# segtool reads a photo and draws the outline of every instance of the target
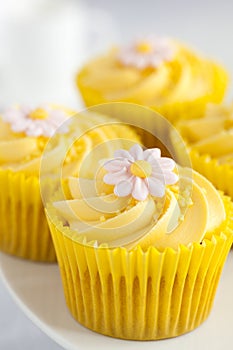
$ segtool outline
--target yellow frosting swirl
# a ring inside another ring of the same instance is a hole
[[[177,102],[192,101],[207,95],[211,98],[211,94],[214,94],[216,74],[219,76],[219,85],[220,83],[220,77],[222,74],[222,84],[226,86],[227,76],[224,70],[211,61],[198,55],[175,40],[170,41],[175,48],[174,56],[169,62],[165,62],[157,68],[153,68],[137,69],[136,67],[124,65],[118,60],[119,49],[113,49],[106,55],[93,60],[84,66],[78,75],[77,82],[79,88],[85,95],[85,89],[89,89],[96,96],[99,103],[107,101],[119,101],[132,102],[150,106],[155,106],[159,107],[165,104],[171,104]]]
[[[220,106],[210,105],[204,118],[180,122],[178,126],[179,129],[189,145],[192,149],[202,155],[206,154],[218,160],[219,164],[226,164],[233,166],[233,105],[229,106]]]
[[[104,184],[100,177],[95,181],[87,179],[78,179],[74,177],[69,177],[69,188],[72,199],[54,202],[53,205],[56,209],[57,215],[62,219],[63,224],[70,227],[73,239],[83,242],[92,242],[98,246],[105,245],[109,247],[124,247],[130,250],[139,245],[145,250],[151,245],[161,249],[168,247],[176,249],[181,244],[188,245],[194,242],[201,242],[207,233],[220,226],[225,219],[225,211],[223,203],[219,194],[210,182],[194,171],[190,178],[191,170],[187,168],[179,168],[179,185],[168,186],[165,197],[160,199],[149,196],[143,201],[137,201],[129,197],[115,197],[112,186]]]
[[[93,148],[102,143],[102,157],[108,157],[114,150],[125,146],[128,140],[140,141],[138,135],[129,127],[118,123],[117,125],[103,125],[111,122],[114,123],[117,121],[106,116],[91,112],[84,112],[78,114],[74,121],[70,123],[68,134],[57,134],[48,145],[50,150],[46,149],[46,172],[52,173],[57,168],[61,156],[64,152],[64,149],[68,149],[71,139],[80,136],[69,150],[64,160],[63,175],[66,176],[73,174],[78,174],[81,162]],[[14,132],[10,124],[4,121],[0,118],[0,169],[9,169],[13,171],[21,171],[29,175],[39,175],[41,156],[48,142],[49,138],[44,136],[34,137],[27,136],[24,132]],[[38,108],[31,113],[30,117],[33,119],[41,119],[46,118],[45,112]],[[61,109],[65,111],[68,117],[75,114],[72,110]],[[105,141],[117,139],[114,145]],[[95,163],[99,160],[89,157],[89,161]],[[86,171],[88,174],[88,165],[86,164]],[[88,175],[92,176],[91,169]]]
[[[93,179],[94,175],[94,169],[97,169],[100,160],[104,158],[108,158],[113,154],[115,150],[122,148],[128,148],[133,143],[140,142],[140,138],[135,131],[129,126],[121,124],[115,119],[92,111],[80,112],[71,127],[71,137],[73,132],[73,134],[76,140],[68,152],[63,169],[63,175],[66,177],[72,174],[79,176],[84,176],[87,178]]]
[[[37,174],[39,173],[40,163],[41,156],[48,141],[49,137],[41,136],[27,136],[25,132],[17,132],[13,131],[11,123],[6,121],[0,116],[0,169],[8,169],[14,171],[14,172],[21,171],[28,175]],[[64,145],[64,136],[60,134],[60,138],[56,140],[53,147],[48,154],[48,157],[50,166],[47,171],[49,171],[56,166],[56,160]],[[48,113],[42,108],[37,108],[30,113],[30,117],[32,120],[41,119],[47,119]],[[68,117],[75,113],[74,112],[65,108],[57,107],[49,107],[53,110],[61,110]]]

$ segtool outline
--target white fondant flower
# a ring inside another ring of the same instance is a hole
[[[121,49],[118,57],[121,63],[126,66],[133,66],[139,69],[144,69],[150,67],[154,68],[158,68],[163,62],[171,61],[174,55],[174,45],[169,39],[160,37],[147,37],[149,38],[142,39],[138,41],[133,45]]]
[[[104,181],[106,184],[115,185],[114,192],[118,197],[124,197],[132,194],[132,197],[138,200],[145,200],[149,194],[155,197],[163,197],[165,194],[165,186],[171,184],[178,182],[178,176],[173,171],[175,163],[172,159],[165,157],[161,157],[161,152],[158,148],[143,150],[141,146],[136,143],[129,151],[121,149],[116,151],[114,155],[115,158],[104,163],[104,167],[108,172],[104,177]]]
[[[59,109],[52,108],[49,106],[44,106],[34,109],[29,107],[11,108],[7,110],[2,114],[2,118],[5,122],[10,124],[12,131],[17,133],[24,132],[28,136],[36,137],[41,136],[50,137],[54,134],[56,130],[67,118],[67,114],[63,111]],[[61,133],[67,133],[68,129],[66,124],[58,130]]]

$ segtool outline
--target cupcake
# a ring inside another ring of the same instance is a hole
[[[93,113],[84,113],[79,115],[79,123],[75,125],[71,124],[72,118],[68,118],[75,112],[59,107],[47,105],[33,109],[26,107],[11,108],[3,113],[0,118],[0,182],[1,186],[0,201],[0,251],[19,257],[37,261],[51,262],[56,261],[56,254],[45,215],[40,193],[39,182],[46,178],[45,182],[48,189],[54,183],[55,171],[58,166],[62,154],[67,153],[64,162],[63,177],[79,174],[79,162],[85,153],[97,144],[109,138],[121,139],[122,136],[139,140],[135,132],[126,126],[104,127],[106,117]],[[50,144],[46,157],[46,167],[39,169],[43,152],[52,135],[54,140]],[[70,143],[75,126],[75,133],[79,132],[80,137],[68,151],[66,145]],[[109,156],[107,147],[103,152],[103,156]],[[83,131],[91,130],[82,137]]]
[[[156,148],[143,150],[139,144],[134,144],[130,149],[118,149],[111,158],[100,161],[94,179],[82,177],[69,177],[68,182],[70,197],[65,199],[58,190],[47,204],[46,212],[58,259],[67,305],[74,318],[85,327],[105,335],[130,340],[153,340],[174,337],[190,331],[200,325],[209,315],[222,269],[233,239],[231,216],[233,208],[230,200],[217,191],[207,179],[188,168],[178,166],[173,159],[161,156],[160,149]]]
[[[228,83],[228,76],[225,70],[218,64],[213,61],[202,56],[174,39],[159,37],[148,37],[138,41],[127,47],[114,48],[105,54],[87,63],[77,75],[77,85],[82,96],[86,106],[107,102],[120,101],[131,102],[147,106],[152,108],[159,112],[173,123],[180,119],[188,119],[201,117],[205,111],[207,102],[220,103],[224,96]]]
[[[196,120],[182,121],[177,125],[180,132],[186,142],[190,152],[190,155],[194,168],[208,178],[217,188],[233,198],[233,105],[227,106],[209,105],[205,115],[202,119]]]

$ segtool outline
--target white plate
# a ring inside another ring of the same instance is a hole
[[[138,349],[151,350],[155,348],[158,350],[168,349],[177,350],[185,349],[194,350],[207,350],[232,349],[233,339],[233,308],[232,304],[233,288],[233,251],[231,251],[224,269],[211,315],[205,323],[191,333],[175,338],[169,340],[140,342],[119,340],[97,334],[86,329],[73,320],[68,311],[65,304],[59,272],[57,265],[40,264],[24,261],[0,253],[0,266],[3,279],[15,300],[30,319],[55,341],[68,350],[100,350],[131,349],[136,350]]]

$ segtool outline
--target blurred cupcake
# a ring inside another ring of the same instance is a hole
[[[233,209],[230,200],[218,193],[211,183],[199,174],[187,168],[178,167],[171,158],[162,157],[159,148],[144,150],[136,143],[129,150],[121,149],[115,152],[114,158],[103,160],[96,172],[95,180],[71,176],[68,181],[71,198],[65,199],[57,192],[47,207],[46,211],[58,258],[67,304],[74,318],[84,326],[102,334],[118,338],[140,340],[151,340],[174,337],[190,331],[200,325],[207,317],[211,309],[220,274],[233,239],[231,218]]]
[[[195,169],[207,177],[218,189],[223,191],[233,198],[233,105],[227,106],[210,105],[207,110],[206,114],[202,119],[196,120],[183,121],[178,124],[178,128],[187,143],[194,169]]]
[[[173,39],[157,37],[149,37],[137,41],[129,47],[114,48],[106,54],[87,63],[77,75],[77,85],[80,91],[86,106],[107,102],[118,101],[131,102],[151,107],[159,112],[164,116],[174,123],[179,119],[188,119],[201,117],[205,111],[206,105],[209,102],[220,103],[224,96],[228,82],[228,76],[225,70],[218,64],[213,61],[203,57],[184,45]]]
[[[80,137],[71,149],[67,150],[67,146],[70,142],[74,126],[71,122],[72,118],[67,118],[75,113],[64,108],[52,106],[44,106],[34,109],[23,107],[11,108],[3,113],[0,118],[0,182],[1,186],[0,201],[0,250],[16,256],[37,261],[51,262],[56,260],[56,255],[47,223],[40,194],[39,182],[45,177],[48,189],[54,181],[55,171],[60,165],[60,158],[65,154],[63,177],[79,173],[79,162],[84,154],[97,144],[109,138],[133,137],[135,141],[140,139],[130,128],[118,126],[108,127],[104,126],[106,118],[97,114],[89,113],[80,114],[78,122],[75,126],[75,133],[79,132]],[[43,152],[51,136],[54,138],[46,155],[46,167],[39,169]],[[110,151],[106,148],[103,156],[107,156]],[[91,130],[82,138],[84,131]],[[99,127],[99,123],[104,125]]]

